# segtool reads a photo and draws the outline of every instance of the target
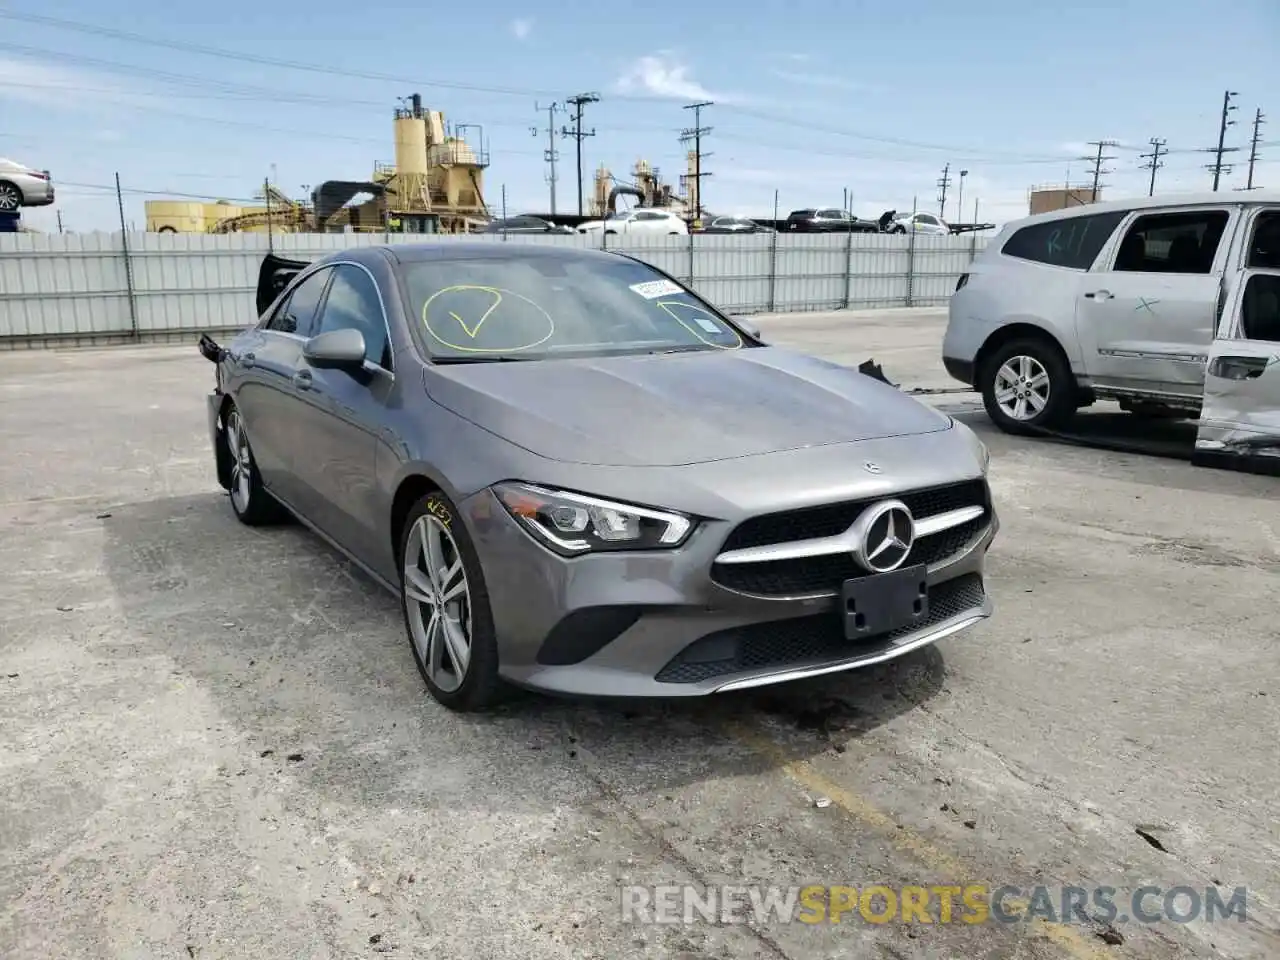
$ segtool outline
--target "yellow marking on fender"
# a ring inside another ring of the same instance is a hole
[[[812,794],[824,796],[852,819],[885,834],[894,846],[909,854],[929,869],[954,879],[964,877],[969,870],[959,858],[941,849],[923,837],[910,831],[868,800],[844,788],[815,769],[808,761],[791,758],[783,747],[764,734],[740,722],[729,721],[722,726],[731,737],[777,765],[789,778]],[[1076,928],[1065,924],[1052,924],[1034,917],[1028,926],[1031,933],[1060,947],[1071,960],[1114,960],[1115,954],[1097,946]],[[1010,914],[1026,914],[1028,901],[1009,898],[1002,901],[1003,909]]]

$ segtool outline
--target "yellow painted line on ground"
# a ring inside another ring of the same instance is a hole
[[[812,794],[826,797],[847,816],[884,834],[894,846],[912,856],[929,869],[952,879],[962,879],[970,873],[961,860],[908,829],[868,800],[834,782],[816,769],[807,761],[790,757],[784,748],[765,734],[740,722],[730,721],[723,726],[731,737],[777,765],[789,778]],[[1053,924],[1034,918],[1028,926],[1033,934],[1056,945],[1072,960],[1115,960],[1117,953],[1105,948],[1075,927],[1064,924]],[[1004,909],[1011,914],[1025,913],[1029,903],[1007,898],[1003,903]]]

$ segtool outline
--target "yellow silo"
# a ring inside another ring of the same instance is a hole
[[[427,147],[427,127],[423,116],[398,112],[394,122],[396,172],[401,175],[412,174],[425,175],[428,170]]]
[[[228,216],[227,207],[216,208],[216,213],[210,210],[214,205],[197,202],[162,200],[150,200],[145,202],[145,209],[148,232],[203,233],[210,222],[212,212],[214,217]],[[234,215],[239,212],[238,208],[231,207],[228,215]]]

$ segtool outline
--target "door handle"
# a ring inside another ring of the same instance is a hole
[[[310,371],[306,370],[302,370],[294,374],[292,381],[295,387],[301,390],[308,390],[312,388],[313,384],[313,377]]]
[[[1104,290],[1093,291],[1085,293],[1084,296],[1089,299],[1108,300],[1113,298],[1113,294],[1109,291],[1104,289]]]

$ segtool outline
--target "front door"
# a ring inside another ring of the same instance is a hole
[[[1273,269],[1247,269],[1233,291],[1221,329],[1210,350],[1205,379],[1204,399],[1196,446],[1198,453],[1274,458],[1275,465],[1280,468],[1280,265]]]
[[[301,490],[298,508],[306,517],[358,557],[373,566],[385,553],[374,465],[378,443],[385,435],[384,420],[394,381],[388,326],[375,280],[363,267],[345,263],[337,265],[315,328],[315,334],[353,327],[363,334],[366,345],[366,362],[360,370],[325,368],[302,361],[298,394],[301,423],[294,437],[293,458]]]
[[[1114,243],[1091,272],[1084,275],[1076,297],[1076,326],[1088,378],[1095,386],[1132,394],[1174,395],[1194,401],[1201,395],[1207,350],[1213,339],[1224,271],[1229,249],[1229,233],[1235,215],[1232,208],[1225,206],[1136,213],[1121,226],[1119,243]]]

